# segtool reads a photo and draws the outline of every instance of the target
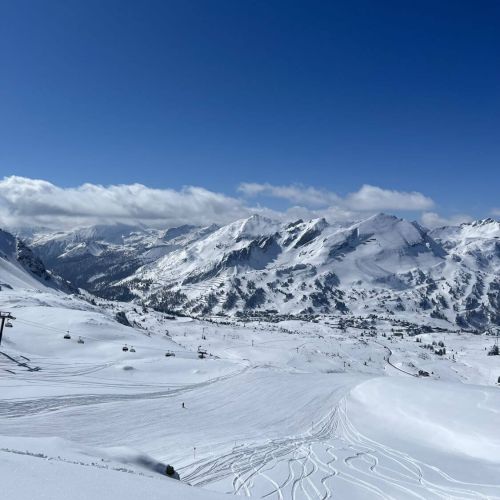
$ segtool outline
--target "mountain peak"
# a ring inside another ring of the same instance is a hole
[[[236,233],[237,236],[246,237],[268,235],[276,232],[279,228],[279,223],[259,214],[254,214],[249,217],[244,219],[241,219],[229,225],[228,227],[233,229]]]
[[[359,229],[362,234],[367,233],[377,233],[389,231],[398,223],[403,223],[412,224],[408,222],[395,216],[384,214],[386,213],[378,213],[363,220],[355,224]]]
[[[482,226],[486,226],[492,224],[499,224],[497,221],[492,218],[487,218],[483,219],[480,219],[475,221],[470,224],[473,226],[479,227]]]
[[[367,218],[366,220],[385,222],[395,222],[404,220],[394,215],[383,213],[385,212],[379,212]]]

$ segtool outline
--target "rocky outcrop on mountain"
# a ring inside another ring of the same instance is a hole
[[[24,286],[28,287],[37,286],[37,282],[45,286],[58,289],[70,293],[77,293],[77,289],[68,282],[48,271],[40,258],[35,255],[31,249],[22,240],[11,234],[0,229],[0,258],[2,261],[2,284],[11,288],[19,286]]]

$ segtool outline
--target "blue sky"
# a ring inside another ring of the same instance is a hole
[[[484,218],[500,207],[498,192],[500,184],[500,3],[496,1],[381,1],[331,2],[299,1],[207,1],[23,0],[0,2],[0,177],[13,175],[47,181],[60,188],[77,187],[84,183],[108,185],[140,183],[152,188],[181,190],[183,186],[194,186],[278,208],[297,203],[269,188],[250,194],[237,189],[242,182],[274,186],[307,186],[345,198],[365,184],[395,191],[418,192],[435,202],[427,209],[447,218],[459,213]]]

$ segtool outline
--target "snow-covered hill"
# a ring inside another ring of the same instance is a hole
[[[105,297],[138,300],[165,311],[178,311],[198,315],[301,315],[324,314],[389,315],[419,323],[431,322],[442,326],[482,330],[500,322],[500,223],[491,219],[430,231],[416,223],[385,214],[379,214],[348,226],[330,225],[323,219],[280,223],[257,215],[220,227],[200,228],[189,226],[162,231],[122,226],[100,227],[71,232],[34,236],[29,242],[51,269],[83,288]]]

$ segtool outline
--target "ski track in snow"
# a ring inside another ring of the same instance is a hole
[[[84,406],[97,405],[122,401],[162,399],[211,385],[218,382],[230,379],[242,374],[250,368],[248,366],[232,373],[197,383],[187,385],[162,391],[150,392],[139,392],[131,394],[122,394],[116,393],[89,395],[68,395],[34,399],[12,399],[8,400],[4,399],[0,399],[0,418],[15,418],[47,412],[52,412],[73,407]],[[116,386],[123,388],[120,384]],[[46,380],[42,378],[41,381]]]
[[[347,409],[347,399],[343,398],[337,407],[320,422],[313,431],[287,438],[270,440],[263,443],[235,447],[229,452],[219,457],[196,461],[180,470],[183,480],[193,485],[212,488],[215,484],[230,484],[231,488],[226,492],[249,497],[283,500],[323,500],[340,497],[336,495],[339,483],[347,483],[362,491],[361,498],[381,498],[391,500],[398,500],[403,498],[424,500],[437,499],[491,499],[500,498],[500,485],[467,483],[451,477],[438,468],[415,459],[410,456],[363,436],[350,421]],[[286,463],[287,475],[281,480],[271,473]],[[267,485],[268,492],[254,495],[253,490],[263,491]],[[319,455],[327,457],[323,461]]]

